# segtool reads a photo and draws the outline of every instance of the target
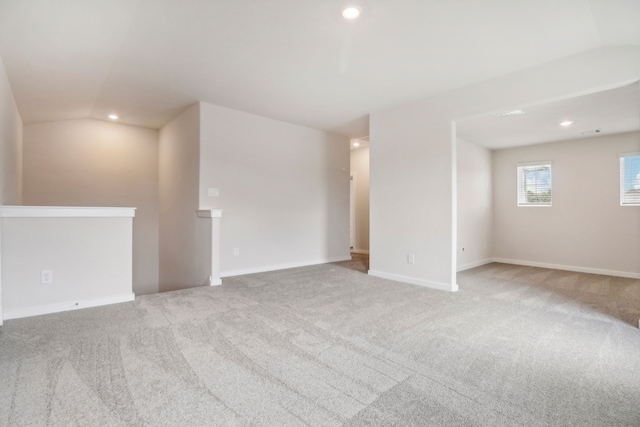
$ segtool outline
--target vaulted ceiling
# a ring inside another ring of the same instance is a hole
[[[118,113],[121,122],[158,129],[193,102],[204,101],[276,119],[354,137],[368,135],[368,113],[496,77],[602,46],[640,44],[640,0],[353,0],[362,10],[361,18],[352,22],[342,19],[343,0],[0,0],[0,52],[24,123],[88,117],[105,120],[108,114]]]

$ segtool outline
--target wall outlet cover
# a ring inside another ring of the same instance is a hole
[[[44,284],[49,284],[53,282],[53,274],[51,270],[45,270],[41,271],[41,283]]]

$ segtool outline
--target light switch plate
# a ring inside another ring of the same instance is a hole
[[[209,188],[208,191],[208,196],[211,197],[219,197],[219,189],[215,188]]]

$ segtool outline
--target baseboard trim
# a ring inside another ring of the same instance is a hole
[[[459,272],[473,268],[474,268],[488,264],[494,262],[494,260],[490,258],[479,261],[462,265],[457,267],[457,272]]]
[[[220,276],[221,278],[238,276],[243,275],[260,273],[280,270],[310,266],[338,262],[351,260],[351,255],[347,256],[337,257],[319,260],[275,265],[253,268],[223,272]]]
[[[351,251],[352,253],[363,254],[369,255],[369,250],[357,249],[351,249]]]
[[[93,300],[75,301],[30,307],[15,310],[5,311],[4,314],[4,320],[8,320],[35,316],[70,311],[80,309],[107,305],[133,301],[136,295],[132,293],[127,295],[102,298]]]
[[[510,259],[500,258],[493,258],[493,262],[517,265],[553,269],[576,272],[592,274],[604,275],[627,278],[640,279],[640,273],[626,272],[600,269],[576,266],[561,265],[555,264],[535,262]]]
[[[450,285],[442,283],[429,281],[424,280],[415,278],[372,270],[368,270],[368,274],[372,276],[391,280],[406,283],[434,289],[452,292],[458,291],[458,285],[456,284]]]

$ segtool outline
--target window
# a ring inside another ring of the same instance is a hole
[[[541,162],[539,163],[534,163],[518,164],[517,170],[518,206],[551,206],[552,202],[551,177],[551,162]]]
[[[640,153],[620,154],[620,204],[623,206],[640,206]]]

